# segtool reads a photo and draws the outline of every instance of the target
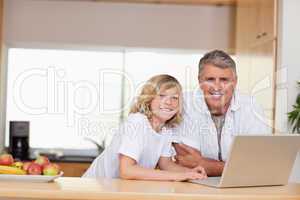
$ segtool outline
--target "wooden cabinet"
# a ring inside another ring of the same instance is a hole
[[[272,40],[276,38],[276,29],[275,31],[276,23],[276,5],[275,0],[237,0],[237,14],[238,34],[242,32],[244,37],[248,37],[248,44],[254,45],[258,45],[266,41]]]
[[[3,50],[2,52],[3,46],[3,16],[4,6],[3,8],[4,1],[2,0],[0,0],[0,63],[1,65],[3,61],[2,60],[2,56]]]
[[[4,42],[3,41],[3,23],[4,15],[3,17],[4,9],[4,0],[0,0],[0,76],[3,77],[4,73],[5,75],[2,65],[3,67],[4,62],[3,57]],[[0,104],[1,110],[5,110],[6,109],[5,106],[6,105],[4,99],[5,95],[2,94],[5,94],[2,89],[6,90],[2,87],[6,84],[3,84],[3,81],[0,79],[2,82],[0,87],[1,93],[0,98]],[[0,151],[1,153],[4,149],[4,145],[5,141],[4,133],[3,132],[0,136]],[[3,121],[3,117],[5,116],[5,114],[1,114],[0,117]],[[0,126],[1,130],[4,130],[2,126],[2,125]]]
[[[255,46],[270,40],[276,39],[277,34],[276,29],[276,23],[277,19],[276,14],[276,0],[238,0],[236,5],[237,11],[237,16],[236,20],[237,28],[237,48],[242,43],[247,46]]]
[[[277,35],[276,29],[276,24],[275,24],[277,20],[276,19],[276,4],[275,0],[259,0],[259,5],[258,3],[259,9],[259,18],[257,22],[258,26],[258,32],[256,37],[260,43],[261,42],[272,40],[275,39]]]
[[[89,167],[91,163],[86,163],[68,162],[56,162],[61,168],[61,169],[64,173],[63,177],[81,177],[84,173]]]
[[[249,91],[251,95],[255,97],[255,98],[263,107],[264,111],[266,115],[269,120],[268,122],[272,127],[273,114],[274,116],[275,100],[274,96],[275,94],[275,57],[274,52],[276,48],[276,40],[270,40],[265,42],[261,45],[254,46],[250,48],[250,57],[249,82]]]
[[[238,87],[243,92],[247,93],[255,97],[262,106],[268,118],[267,122],[270,126],[274,126],[275,90],[276,53],[277,40],[276,25],[277,20],[276,11],[277,4],[276,0],[237,0],[236,35],[236,56],[238,68],[239,83]]]

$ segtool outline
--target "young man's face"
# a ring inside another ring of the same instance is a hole
[[[199,83],[200,87],[203,91],[205,100],[209,109],[211,114],[220,115],[225,114],[230,104],[231,99],[233,95],[235,87],[236,87],[237,79],[234,72],[231,68],[227,68],[223,69],[207,63],[204,67],[199,77]]]
[[[153,118],[154,118],[162,123],[164,123],[168,120],[172,118],[179,110],[179,102],[180,94],[177,88],[171,88],[166,90],[160,91],[158,95],[152,100],[151,105],[151,110],[153,113]]]

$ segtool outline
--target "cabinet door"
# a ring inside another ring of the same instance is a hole
[[[261,36],[260,40],[263,41],[273,40],[276,37],[275,32],[276,34],[275,28],[276,26],[275,21],[275,16],[276,10],[275,12],[276,6],[276,1],[274,0],[260,0],[259,3],[259,19],[261,20],[260,23],[260,32]]]
[[[276,35],[274,34],[276,33],[275,28],[276,24],[275,23],[275,17],[276,11],[275,13],[276,5],[276,0],[253,0],[251,4],[250,5],[251,9],[250,7],[252,13],[249,16],[250,20],[252,20],[251,25],[253,30],[250,43],[252,47],[253,46],[259,45],[267,41],[275,39]]]
[[[272,40],[251,48],[252,53],[251,54],[251,64],[249,76],[249,86],[250,94],[255,97],[255,98],[263,108],[266,115],[268,119],[269,126],[273,124],[274,112],[274,103],[275,79],[274,81],[275,75],[275,50],[276,40]]]
[[[257,42],[257,36],[258,36],[260,32],[259,23],[260,22],[259,17],[259,0],[238,0],[237,3],[236,25],[237,29],[237,35],[236,33],[237,42],[236,44],[238,49],[242,45],[247,48],[252,44]]]
[[[3,40],[3,36],[2,38],[3,32],[3,26],[2,28],[3,24],[3,15],[4,11],[3,13],[4,8],[3,7],[4,1],[2,0],[0,0],[0,66],[3,62],[2,60],[2,56]],[[0,141],[2,141],[1,139]]]
[[[89,167],[91,163],[81,163],[63,162],[59,162],[55,164],[57,164],[59,165],[61,169],[64,173],[63,177],[81,177]]]
[[[243,28],[244,38],[248,36],[247,41],[250,46],[255,46],[267,41],[272,40],[276,37],[276,33],[275,29],[276,25],[275,23],[276,19],[276,0],[239,0],[237,3],[237,26],[238,30]]]
[[[276,52],[276,11],[275,13],[276,5],[276,0],[237,0],[237,17],[236,24],[237,28],[236,41],[236,55],[238,76],[238,88],[244,92],[254,96],[260,105],[261,104],[268,118],[267,122],[269,125],[273,125],[274,113],[274,92],[275,94],[274,81]]]
[[[252,0],[239,0],[238,2],[237,0],[236,25],[236,59],[237,67],[238,83],[237,87],[240,92],[245,93],[249,93],[249,72],[251,64],[251,59],[249,49],[251,37],[254,37],[253,28],[254,24],[250,24],[254,22],[252,21],[254,20],[249,20],[249,15],[250,15],[252,11],[251,7],[252,3]]]

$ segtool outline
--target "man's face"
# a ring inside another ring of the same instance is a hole
[[[209,109],[211,114],[220,115],[225,114],[230,104],[231,99],[233,95],[234,90],[236,86],[237,80],[233,70],[230,68],[223,69],[207,63],[204,67],[199,77],[199,83],[200,87],[203,91],[205,100]]]

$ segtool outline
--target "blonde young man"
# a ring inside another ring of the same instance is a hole
[[[235,135],[240,134],[266,134],[271,133],[271,129],[264,123],[264,115],[260,106],[251,97],[239,94],[236,90],[237,80],[236,65],[233,59],[229,55],[222,51],[218,50],[214,50],[204,55],[199,62],[199,71],[198,75],[199,85],[199,89],[192,93],[187,93],[184,95],[183,114],[183,121],[176,131],[180,139],[183,144],[175,144],[176,155],[176,159],[179,164],[188,167],[193,167],[199,165],[203,166],[209,176],[218,176],[222,174],[223,168],[229,152],[229,149]]]
[[[83,176],[87,178],[120,178],[125,179],[148,180],[181,181],[206,178],[206,174],[202,166],[197,166],[192,169],[178,165],[171,160],[171,142],[168,135],[172,135],[172,128],[181,122],[181,87],[177,79],[169,75],[163,74],[154,76],[145,83],[140,94],[132,107],[128,118],[124,121],[115,135],[109,147],[106,148],[103,153],[96,158],[90,167]],[[157,165],[160,169],[156,169]]]

